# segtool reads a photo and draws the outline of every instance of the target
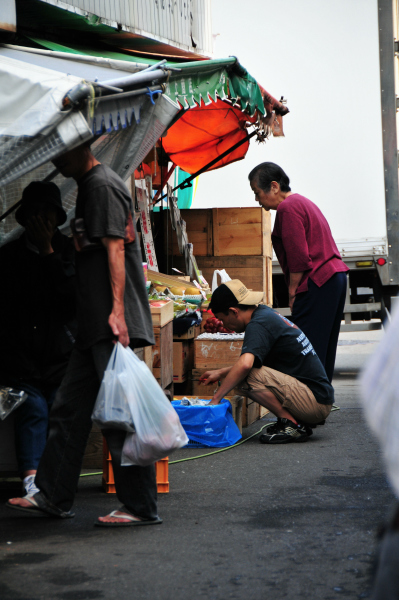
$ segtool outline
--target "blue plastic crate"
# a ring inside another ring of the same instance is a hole
[[[224,448],[234,445],[242,436],[232,416],[232,408],[230,403],[226,398],[219,405],[193,405],[189,406],[181,405],[180,399],[172,402],[190,442],[184,447],[189,448]]]

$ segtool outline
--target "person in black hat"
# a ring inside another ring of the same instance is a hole
[[[73,241],[58,230],[58,226],[66,222],[67,215],[62,207],[60,190],[54,183],[33,181],[24,189],[20,205],[15,214],[16,221],[25,228],[20,237],[0,248],[0,272],[2,283],[2,291],[0,295],[0,384],[27,392],[27,400],[14,412],[16,455],[25,493],[29,495],[37,491],[34,481],[38,464],[46,442],[49,410],[66,368],[75,337],[75,278]]]
[[[330,413],[334,398],[334,391],[327,377],[325,370],[308,338],[297,326],[268,306],[262,305],[263,293],[250,290],[239,280],[232,280],[219,286],[213,293],[209,307],[226,328],[238,333],[245,332],[241,355],[236,364],[231,367],[205,372],[201,377],[201,381],[205,386],[223,379],[210,404],[218,404],[229,391],[239,385],[241,392],[266,408],[278,418],[260,437],[260,443],[275,444],[306,441],[312,434],[312,428],[323,423]]]

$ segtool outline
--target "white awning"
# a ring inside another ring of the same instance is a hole
[[[98,64],[89,64],[80,60],[72,60],[74,55],[69,54],[68,59],[51,56],[51,52],[38,53],[4,46],[0,48],[0,185],[6,184],[37,166],[97,134],[114,131],[141,122],[143,110],[152,111],[155,101],[146,89],[153,81],[168,76],[162,69],[132,73],[131,69],[121,70]],[[93,88],[92,99],[83,110],[63,107],[63,99],[71,90],[83,88],[90,94],[90,87],[102,84],[116,86],[122,91],[127,85],[130,91],[122,94],[115,93],[95,101]],[[164,98],[160,104],[165,106],[163,123],[165,129],[178,111],[178,107]]]
[[[100,61],[88,62],[73,59],[74,55],[69,54],[67,58],[51,56],[51,52],[34,52],[0,45],[0,215],[4,214],[20,199],[22,189],[32,180],[51,176],[52,165],[50,161],[68,150],[99,134],[105,134],[109,139],[95,144],[94,151],[102,161],[108,164],[125,179],[135,170],[178,113],[181,108],[160,92],[159,81],[167,77],[167,72],[162,69],[142,69],[138,71],[129,62],[125,71],[120,68],[122,61],[112,65]],[[6,242],[17,226],[12,214],[0,223],[0,245]],[[65,107],[63,101],[66,96],[75,97],[77,93],[85,101]],[[73,207],[72,191],[63,194],[67,209]],[[99,87],[105,95],[98,97]],[[64,188],[71,186],[57,181]],[[150,91],[155,88],[156,96]]]

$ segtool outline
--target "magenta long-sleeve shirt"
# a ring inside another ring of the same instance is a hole
[[[286,279],[288,286],[290,273],[305,272],[296,293],[306,292],[308,288],[307,284],[309,277],[319,288],[337,272],[345,272],[349,269],[342,260],[327,221],[318,207],[308,199],[298,194],[290,194],[278,207],[272,238],[273,247]]]

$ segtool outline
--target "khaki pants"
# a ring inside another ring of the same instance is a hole
[[[251,392],[257,392],[266,389],[270,390],[285,409],[297,420],[304,423],[316,424],[326,419],[331,411],[332,405],[324,405],[317,402],[313,393],[307,386],[291,376],[282,373],[264,366],[258,369],[252,369],[246,379],[239,387],[240,393],[252,397]]]

